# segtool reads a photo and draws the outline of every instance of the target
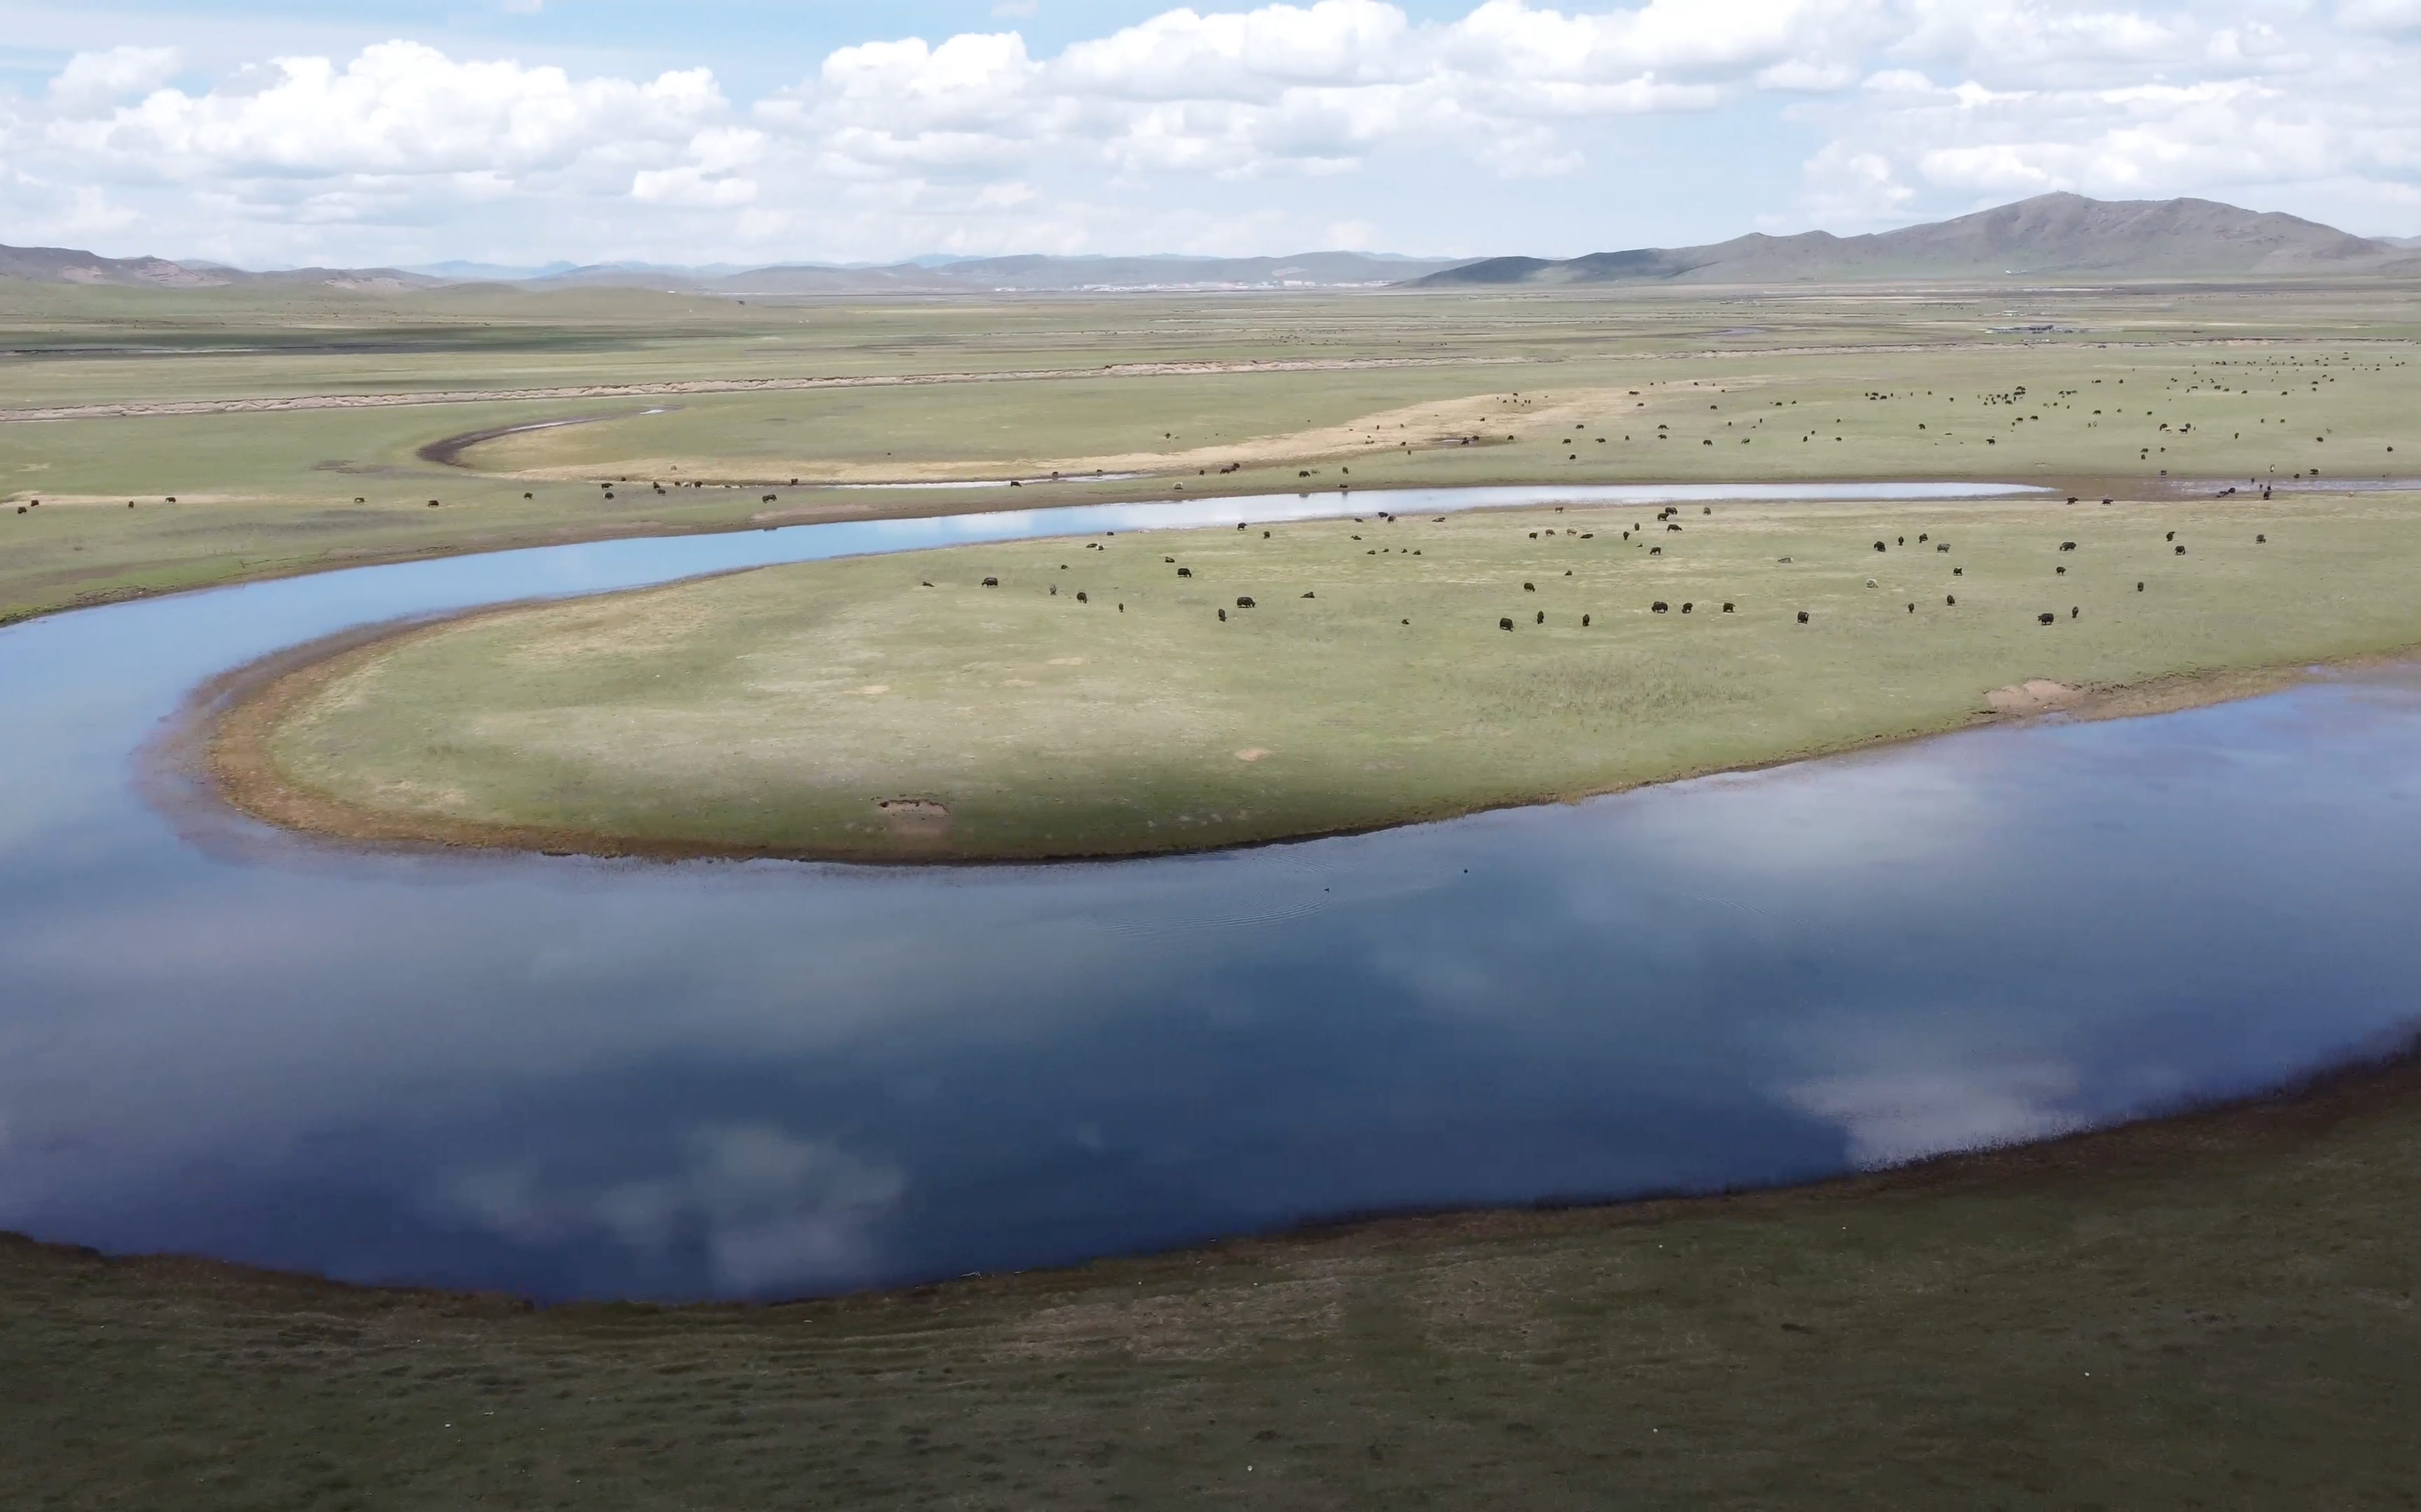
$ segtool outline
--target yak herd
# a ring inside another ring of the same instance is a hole
[[[1896,547],[1904,548],[1910,544],[1905,535],[1898,535],[1890,542],[1879,538],[1871,542],[1871,551],[1885,554]],[[1679,512],[1678,507],[1667,507],[1656,516],[1667,532],[1679,532],[1683,527],[1672,518]],[[1173,567],[1177,579],[1193,579],[1192,568],[1178,564],[1176,556],[1163,555],[1163,565]],[[1947,553],[1952,550],[1948,541],[1934,542],[1929,532],[1919,532],[1916,544],[1931,544],[1935,553]],[[1646,545],[1642,527],[1635,523],[1619,538],[1636,547]],[[1674,608],[1666,600],[1652,600],[1648,606],[1649,614],[1660,616],[1670,614]],[[2177,555],[2185,555],[2188,548],[2176,540],[2178,532],[2170,529],[2163,538]],[[2041,626],[2054,625],[2059,617],[2055,611],[2038,611],[2035,620]],[[1517,630],[1517,619],[1510,616],[1499,616],[1496,628],[1508,633]],[[1252,596],[1238,596],[1233,602],[1238,610],[1250,610],[1257,606]],[[2057,553],[2072,553],[2080,550],[2077,540],[2063,540],[2057,544]],[[1558,534],[1552,526],[1526,532],[1531,540]],[[1793,612],[1796,625],[1811,624],[1810,612],[1802,609]],[[1401,517],[1381,510],[1375,518],[1386,523],[1399,523]],[[1723,600],[1719,613],[1731,616],[1738,611],[1735,600]],[[1594,532],[1566,530],[1563,534],[1581,539],[1594,539]],[[1686,616],[1695,613],[1694,600],[1680,602],[1678,613]],[[1548,622],[1545,610],[1534,611],[1532,625],[1543,626]],[[1593,626],[1593,614],[1584,613],[1578,617],[1581,629]],[[985,576],[981,585],[988,588],[1000,586],[998,576]],[[1529,594],[1538,592],[1535,581],[1522,581],[1521,590]],[[1955,594],[1945,595],[1944,607],[1955,608],[1959,601]],[[2071,605],[2067,617],[2073,620],[2081,617],[2081,606]],[[1223,607],[1216,610],[1217,622],[1227,623],[1228,611]],[[2064,576],[2069,569],[2064,565],[2054,565],[2054,576]],[[2267,534],[2256,534],[2256,544],[2267,544]],[[1086,550],[1107,550],[1098,542],[1087,542]],[[1304,600],[1316,599],[1316,592],[1306,590],[1299,596]],[[1366,554],[1382,555],[1382,548],[1366,548]],[[1963,576],[1964,567],[1953,566],[1952,576]],[[1421,548],[1406,549],[1404,554],[1422,555]],[[1905,612],[1913,615],[1918,605],[1909,600]],[[1079,603],[1088,601],[1086,594],[1080,592],[1074,596]],[[2139,580],[2135,585],[2135,591],[2144,592],[2147,585]],[[1649,554],[1662,554],[1662,546],[1648,548]],[[1877,587],[1875,579],[1866,579],[1867,587]],[[1264,528],[1260,538],[1270,539],[1273,533]],[[1353,517],[1353,523],[1366,523],[1365,517]],[[1356,533],[1350,538],[1358,543],[1364,538]],[[1784,556],[1777,561],[1788,565],[1792,559]],[[1705,507],[1701,513],[1712,514],[1711,507]],[[1397,548],[1384,548],[1385,553],[1394,554]],[[1241,522],[1236,528],[1241,532],[1248,528]],[[1438,517],[1431,522],[1444,522],[1445,517]],[[1051,589],[1052,596],[1058,594],[1055,586]],[[1569,569],[1563,575],[1572,576]]]

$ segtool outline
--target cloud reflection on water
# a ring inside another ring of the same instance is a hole
[[[588,1180],[526,1163],[483,1167],[453,1177],[437,1205],[442,1214],[469,1221],[517,1245],[552,1246],[599,1241],[619,1244],[659,1264],[679,1244],[702,1247],[717,1290],[752,1296],[775,1290],[843,1287],[882,1273],[876,1231],[908,1188],[908,1177],[896,1166],[860,1159],[828,1140],[799,1137],[770,1124],[706,1124],[689,1129],[676,1141],[675,1170],[648,1177]]]
[[[1861,1168],[1883,1167],[1948,1152],[1978,1149],[2039,1138],[2085,1127],[2090,1119],[2070,1106],[2082,1081],[2074,1068],[2050,1061],[1977,1067],[1950,1065],[1813,1080],[1782,1089],[1788,1102],[1844,1128],[1851,1162]]]

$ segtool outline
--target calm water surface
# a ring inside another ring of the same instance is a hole
[[[1159,522],[1149,506],[573,547],[368,569],[83,612],[0,631],[0,1226],[119,1250],[185,1249],[354,1278],[502,1286],[542,1297],[785,1294],[1084,1258],[1370,1208],[1609,1195],[1799,1178],[2254,1089],[2382,1042],[2420,1019],[2421,672],[2350,677],[2241,704],[2133,722],[1988,730],[1865,756],[1371,835],[1195,858],[1037,868],[865,871],[833,865],[344,855],[225,818],[196,838],[135,795],[133,753],[189,687],[224,667],[349,624],[539,592],[586,591],[763,560]],[[1319,497],[1176,506],[1206,522],[1336,507]],[[1362,495],[1356,508],[1447,508]]]

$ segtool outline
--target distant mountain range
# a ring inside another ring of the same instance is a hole
[[[745,270],[658,268],[617,264],[572,269],[532,281],[534,287],[636,287],[733,295],[930,293],[1378,288],[1404,282],[1456,265],[1454,259],[1423,259],[1349,252],[1317,252],[1284,257],[1101,257],[1022,256],[966,259],[926,257],[886,266],[778,265]]]
[[[1755,233],[1712,245],[1598,253],[1561,261],[1507,256],[1467,263],[1423,276],[1416,283],[1429,287],[1679,282],[1741,284],[2066,276],[2146,277],[2421,273],[2421,255],[2398,242],[2361,238],[2289,215],[2248,210],[2204,199],[2107,202],[2061,192],[1947,221],[1844,239],[1820,230],[1782,238]]]
[[[186,288],[205,288],[235,285],[312,287],[387,292],[439,286],[446,280],[390,269],[349,270],[311,268],[257,273],[206,262],[180,262],[154,257],[111,258],[82,250],[39,247],[23,248],[0,245],[0,277],[57,284]]]
[[[1843,239],[1820,230],[1781,238],[1757,233],[1706,246],[1613,251],[1557,260],[1518,257],[1459,260],[1330,251],[1284,257],[921,257],[891,265],[668,266],[631,263],[520,267],[457,260],[407,269],[303,269],[254,273],[205,262],[107,257],[71,249],[0,247],[0,277],[50,283],[182,288],[253,287],[395,292],[475,284],[504,284],[531,290],[619,287],[703,295],[939,295],[996,292],[1182,291],[1411,287],[1436,288],[1647,283],[1755,284],[1888,280],[2286,276],[2358,273],[2421,275],[2421,239],[2365,239],[2286,214],[2257,212],[2203,199],[2109,202],[2054,193],[1949,221]]]
[[[524,268],[473,262],[445,262],[409,269],[243,271],[216,264],[149,257],[110,258],[76,249],[0,247],[0,276],[45,283],[184,288],[228,287],[314,288],[388,292],[479,283],[502,283],[526,288],[621,288],[744,297],[750,294],[962,294],[976,292],[1378,288],[1402,283],[1454,265],[1452,260],[1344,252],[1320,252],[1287,257],[1220,258],[1170,256],[1116,257],[1028,256],[972,259],[927,257],[887,266],[783,265],[679,267],[635,263]]]

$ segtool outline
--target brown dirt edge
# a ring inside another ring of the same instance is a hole
[[[1963,720],[1883,733],[1840,744],[1792,751],[1761,760],[1681,769],[1632,784],[1512,796],[1446,811],[1411,811],[1390,821],[1320,829],[1224,845],[1156,844],[1114,850],[954,855],[888,837],[862,848],[782,846],[618,835],[572,828],[448,820],[389,813],[296,783],[270,756],[268,738],[297,704],[404,636],[517,612],[545,600],[517,601],[361,628],[280,652],[222,675],[197,689],[153,749],[145,766],[182,781],[154,780],[148,789],[173,809],[198,800],[215,803],[289,832],[353,850],[523,853],[661,862],[778,860],[882,865],[997,866],[1077,864],[1243,850],[1386,831],[1505,809],[1562,803],[1720,774],[1766,771],[1812,759],[1872,751],[1981,726],[2048,719],[2079,722],[2141,717],[2263,695],[2321,675],[2408,662],[2421,647],[2264,667],[2197,670],[2120,686],[2085,686],[2049,710],[1998,714],[1981,708]]]
[[[1907,1201],[1976,1192],[2008,1194],[2084,1182],[2157,1177],[2190,1167],[2302,1148],[2345,1126],[2401,1111],[2421,1092],[2421,1033],[2382,1039],[2335,1063],[2265,1091],[2155,1110],[2127,1120],[2040,1140],[1951,1152],[1898,1165],[1798,1183],[1611,1199],[1547,1198],[1524,1206],[1347,1215],[1166,1250],[1104,1256],[1086,1263],[771,1302],[640,1302],[602,1300],[547,1304],[552,1314],[641,1313],[711,1322],[786,1309],[876,1311],[914,1304],[935,1308],[1023,1295],[1037,1298],[1091,1288],[1113,1275],[1121,1280],[1227,1266],[1255,1266],[1479,1244],[1523,1243],[1712,1217],[1781,1220],[1812,1208]],[[246,1302],[355,1299],[378,1304],[433,1304],[457,1315],[498,1317],[539,1311],[539,1303],[508,1292],[355,1283],[178,1253],[124,1255],[0,1230],[0,1264],[45,1264],[68,1270],[102,1271],[195,1295],[248,1294]]]
[[[413,453],[418,460],[435,464],[472,470],[461,456],[471,447],[509,435],[599,423],[648,414],[648,410],[622,410],[586,413],[538,421],[523,422],[457,433],[425,444]],[[662,406],[657,409],[675,410],[680,406]]]

